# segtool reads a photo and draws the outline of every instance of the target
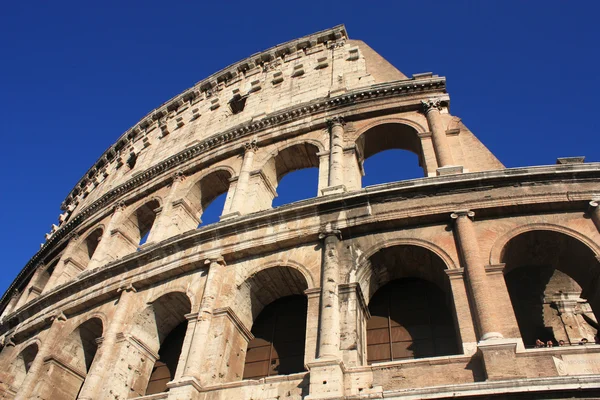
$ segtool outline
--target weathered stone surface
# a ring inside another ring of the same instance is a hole
[[[206,79],[152,111],[118,140],[78,183],[63,204],[64,211],[40,251],[28,263],[1,301],[0,398],[13,399],[280,399],[438,398],[542,393],[549,396],[598,395],[600,345],[593,344],[598,325],[600,261],[600,164],[565,158],[559,165],[506,169],[450,110],[444,78],[427,72],[408,78],[361,41],[348,39],[343,25],[274,47],[241,61]],[[393,147],[412,151],[418,156],[424,178],[362,188],[363,160]],[[312,199],[272,209],[281,177],[297,169],[318,167],[318,191]],[[397,281],[431,284],[437,289],[420,293],[393,293],[398,302],[377,310],[371,301]],[[217,196],[227,193],[220,223],[198,227],[204,211]],[[306,314],[275,307],[283,299],[305,308]],[[435,295],[443,315],[426,307]],[[553,342],[554,347],[533,348],[536,339]]]

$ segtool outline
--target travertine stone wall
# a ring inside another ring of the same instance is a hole
[[[506,169],[451,110],[444,78],[428,73],[406,77],[363,42],[348,39],[343,25],[277,46],[229,66],[151,112],[117,141],[74,188],[63,205],[65,211],[42,247],[22,271],[0,303],[0,398],[13,399],[272,399],[335,399],[476,396],[537,391],[548,396],[595,395],[600,382],[600,346],[594,344],[534,349],[524,336],[526,321],[517,318],[508,285],[511,271],[550,266],[555,277],[545,288],[540,318],[556,339],[587,335],[592,342],[600,300],[598,278],[600,274],[599,163],[575,164]],[[402,278],[420,278],[441,289],[455,330],[457,354],[368,363],[370,300],[384,285]],[[243,380],[254,325],[267,305],[292,294],[307,297],[304,372]],[[364,160],[387,149],[404,149],[417,154],[424,178],[363,188]],[[283,176],[302,168],[319,168],[317,190],[311,199],[273,209],[272,204]],[[184,326],[180,353],[164,394],[147,395],[148,383],[171,331]],[[206,208],[221,194],[227,195],[220,222],[199,227]]]

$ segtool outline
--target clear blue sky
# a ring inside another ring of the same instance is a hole
[[[586,155],[588,161],[600,161],[600,133],[598,115],[600,25],[596,19],[600,12],[599,1],[488,1],[292,2],[90,1],[5,1],[0,12],[0,120],[1,150],[0,167],[2,226],[0,233],[0,292],[4,290],[37,249],[60,211],[58,206],[81,176],[120,135],[153,108],[217,70],[263,49],[344,22],[351,38],[362,39],[407,75],[430,71],[447,77],[452,110],[508,167],[554,163],[558,156]],[[371,174],[371,182],[390,179]],[[383,158],[378,162],[391,162],[394,158]],[[295,179],[310,179],[310,173]]]

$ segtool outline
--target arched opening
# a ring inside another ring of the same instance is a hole
[[[197,215],[198,221],[198,225],[206,225],[218,221],[224,207],[226,197],[229,187],[231,177],[231,173],[226,170],[217,170],[206,175],[193,185],[186,196],[188,203]]]
[[[78,269],[83,270],[87,267],[98,246],[103,234],[103,228],[100,227],[95,229],[79,242],[76,243],[76,246],[69,256],[69,261],[77,266]]]
[[[9,368],[11,373],[13,377],[11,386],[12,386],[14,390],[18,390],[21,386],[24,381],[26,376],[29,371],[30,367],[36,356],[38,352],[38,348],[37,344],[31,344],[21,351],[18,356],[14,359]]]
[[[379,362],[457,354],[457,340],[451,311],[446,301],[446,294],[434,284],[418,278],[406,278],[390,282],[376,292],[369,304],[369,309],[371,316],[367,324],[367,360],[369,364]]]
[[[182,292],[173,292],[164,295],[153,302],[134,318],[132,331],[133,335],[150,349],[158,353],[159,357],[154,363],[153,368],[145,378],[149,380],[144,394],[156,394],[168,391],[167,384],[175,378],[187,327],[187,320],[184,315],[191,313],[191,304],[189,298]]]
[[[363,178],[362,187],[372,184],[415,178],[425,176],[423,152],[420,139],[415,129],[407,125],[396,123],[386,123],[370,128],[357,139],[356,144],[360,162],[363,163],[363,169],[367,178]],[[372,161],[366,162],[371,156],[376,156]],[[407,151],[416,155],[407,157]],[[397,151],[388,151],[394,149]]]
[[[147,395],[161,393],[167,391],[167,383],[174,379],[187,328],[187,320],[178,325],[167,335],[160,348],[159,353],[159,358],[155,363],[151,374],[146,392]]]
[[[157,209],[161,206],[157,200],[151,200],[135,210],[124,223],[122,228],[127,236],[135,243],[141,245],[145,243],[156,218]]]
[[[597,313],[600,304],[597,287],[600,264],[592,250],[579,240],[562,233],[546,230],[537,230],[523,233],[511,239],[503,249],[501,260],[505,263],[505,280],[522,338],[526,347],[535,347],[537,340],[555,345],[560,344],[578,344],[584,337],[592,344],[598,331]]]
[[[88,261],[91,259],[97,248],[101,238],[103,234],[103,228],[99,228],[95,230],[90,234],[89,234],[85,240],[85,249],[87,252],[86,256]]]
[[[245,362],[243,379],[256,379],[276,375],[285,375],[304,371],[305,336],[306,326],[307,300],[305,296],[295,295],[279,299],[265,307],[256,320],[252,328],[253,339],[249,342]]]
[[[36,285],[40,290],[40,292],[43,292],[51,277],[54,272],[59,260],[58,257],[57,259],[51,262],[41,273],[38,278],[38,283],[37,281]]]
[[[98,318],[91,318],[80,325],[72,331],[61,345],[59,350],[54,357],[57,361],[55,364],[58,368],[50,369],[48,383],[52,386],[45,389],[53,391],[51,396],[61,398],[77,398],[79,392],[91,367],[98,348],[98,339],[102,337],[103,331],[103,322]],[[70,371],[76,371],[76,373],[68,372]]]
[[[358,276],[366,296],[370,297],[369,306],[371,317],[367,322],[367,362],[370,363],[455,354],[460,354],[459,338],[453,301],[448,278],[445,272],[446,266],[443,260],[437,255],[424,247],[412,245],[399,245],[379,250],[370,257],[368,267]]]
[[[243,379],[256,379],[269,376],[288,374],[304,371],[305,341],[307,317],[307,301],[304,292],[309,286],[301,272],[294,268],[279,266],[259,271],[240,285],[236,300],[238,315],[247,326],[252,326],[252,332],[255,337],[248,344],[243,375]]]
[[[282,177],[277,188],[277,197],[273,199],[272,207],[276,207],[314,197],[318,191],[318,176],[319,172],[318,168],[305,168],[305,169],[294,171]]]
[[[275,189],[278,197],[281,192],[283,198],[271,201],[271,206],[279,206],[287,203],[317,196],[318,192],[318,176],[319,158],[317,154],[319,151],[318,147],[309,143],[300,143],[283,149],[266,163],[262,170],[271,187]],[[266,192],[270,191],[265,187]],[[306,171],[299,170],[311,169]]]
[[[363,169],[365,173],[362,179],[362,187],[424,177],[423,170],[419,165],[419,157],[411,151],[398,149],[391,149],[382,151],[364,160]]]

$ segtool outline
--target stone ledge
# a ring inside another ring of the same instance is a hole
[[[465,384],[438,386],[420,389],[406,389],[383,392],[383,398],[394,399],[429,399],[453,397],[480,396],[499,394],[516,393],[531,393],[558,390],[569,390],[598,389],[600,386],[600,376],[596,375],[590,375],[588,376],[545,378],[531,378],[515,379],[503,381],[490,381]]]

